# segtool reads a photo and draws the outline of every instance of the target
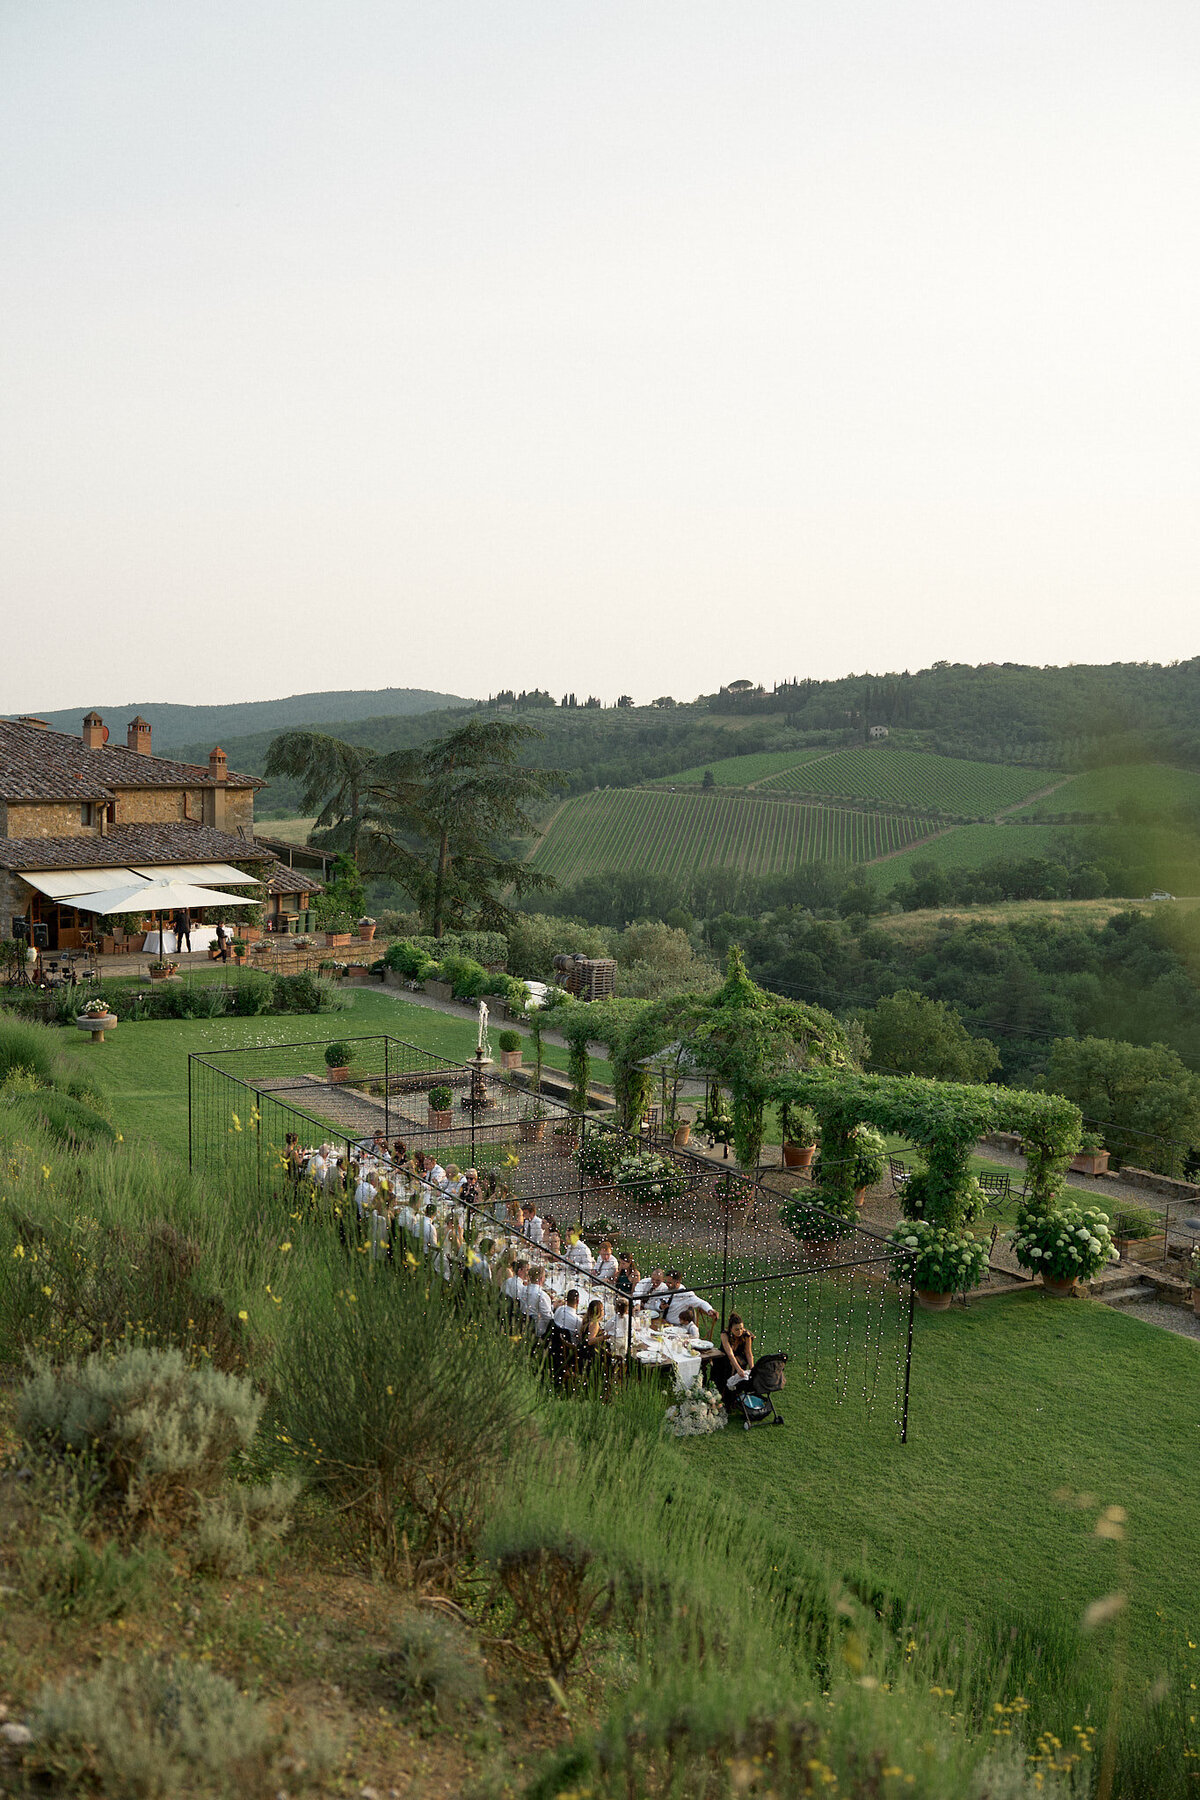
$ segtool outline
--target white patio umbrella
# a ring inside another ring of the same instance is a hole
[[[124,913],[152,913],[158,918],[159,956],[163,956],[162,915],[186,907],[255,905],[259,902],[243,897],[236,897],[194,884],[168,879],[153,881],[149,880],[115,890],[111,889],[78,897],[72,896],[71,905],[79,909],[106,915]]]

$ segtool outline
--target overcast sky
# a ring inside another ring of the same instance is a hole
[[[4,0],[0,8],[0,709],[127,700],[228,701],[327,687],[417,685],[478,695],[506,684],[688,698],[725,680],[922,667],[934,660],[1167,660],[1199,652],[1200,9],[1193,0],[628,0],[502,0]]]

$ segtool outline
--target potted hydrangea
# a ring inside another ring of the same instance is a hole
[[[1069,1297],[1078,1280],[1091,1278],[1107,1265],[1120,1259],[1109,1228],[1108,1214],[1070,1202],[1047,1213],[1027,1213],[1009,1237],[1019,1264],[1035,1275],[1040,1274],[1046,1292],[1054,1297]]]
[[[598,1189],[611,1184],[614,1170],[621,1151],[620,1141],[609,1131],[598,1129],[590,1129],[584,1134],[576,1152],[576,1160],[581,1176],[592,1187]]]
[[[825,1266],[832,1261],[838,1241],[854,1227],[836,1212],[825,1207],[812,1195],[797,1191],[780,1207],[779,1216],[782,1223],[803,1246],[808,1262]]]
[[[681,1170],[665,1156],[651,1150],[631,1150],[618,1157],[611,1175],[617,1187],[638,1205],[665,1205],[681,1197],[687,1188],[687,1181]]]
[[[430,1088],[427,1095],[428,1107],[428,1119],[430,1128],[439,1131],[448,1130],[452,1122],[453,1095],[451,1088],[443,1083]]]
[[[707,1389],[697,1386],[681,1391],[675,1404],[666,1410],[664,1428],[677,1438],[710,1434],[724,1427],[728,1419],[723,1402],[715,1389]]]
[[[955,1293],[964,1293],[980,1284],[989,1268],[989,1245],[971,1234],[936,1226],[924,1220],[907,1220],[900,1223],[888,1236],[896,1253],[889,1269],[891,1279],[899,1282],[912,1281],[916,1302],[926,1310],[947,1310]]]

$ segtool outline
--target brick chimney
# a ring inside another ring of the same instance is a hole
[[[212,749],[209,756],[209,780],[216,785],[208,790],[205,796],[206,822],[221,831],[225,828],[226,781],[228,772],[226,753],[219,746]]]
[[[127,724],[127,748],[140,755],[148,756],[152,755],[151,744],[151,725],[139,714]]]
[[[82,737],[85,747],[92,749],[103,747],[109,735],[100,716],[93,710],[84,717],[82,727]]]

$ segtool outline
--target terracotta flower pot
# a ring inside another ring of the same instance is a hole
[[[867,1192],[867,1188],[865,1185],[855,1189],[854,1198],[856,1207],[860,1210],[864,1207]]]
[[[1098,1152],[1081,1152],[1074,1157],[1070,1164],[1070,1170],[1092,1176],[1096,1176],[1108,1173],[1109,1151],[1106,1149]]]
[[[918,1306],[925,1310],[939,1312],[949,1310],[952,1303],[953,1295],[948,1292],[939,1292],[916,1288],[914,1294]]]
[[[834,1262],[835,1242],[825,1239],[807,1240],[801,1240],[806,1262],[813,1267],[828,1267]]]
[[[360,924],[358,928],[358,935],[362,941],[368,942],[373,940],[376,932],[376,924],[373,923],[369,925],[364,925]]]
[[[448,1110],[438,1110],[428,1107],[428,1121],[430,1130],[443,1131],[450,1129],[453,1116],[452,1111]]]
[[[327,1069],[328,1080],[331,1085],[340,1085],[348,1081],[350,1074],[349,1065],[338,1067],[331,1067]]]
[[[690,1121],[680,1124],[673,1133],[673,1144],[675,1148],[682,1149],[687,1146],[690,1138],[691,1125]]]
[[[1053,1298],[1067,1298],[1073,1295],[1075,1288],[1075,1277],[1058,1279],[1050,1277],[1043,1273],[1041,1277],[1045,1292]]]
[[[528,1119],[519,1121],[519,1137],[521,1142],[530,1143],[542,1141],[545,1131],[545,1121],[540,1119]]]
[[[815,1154],[816,1145],[803,1145],[785,1140],[783,1144],[784,1167],[806,1171],[811,1167]]]
[[[512,1070],[519,1069],[522,1065],[523,1052],[519,1049],[510,1051],[506,1050],[500,1052],[501,1067],[506,1070]]]

